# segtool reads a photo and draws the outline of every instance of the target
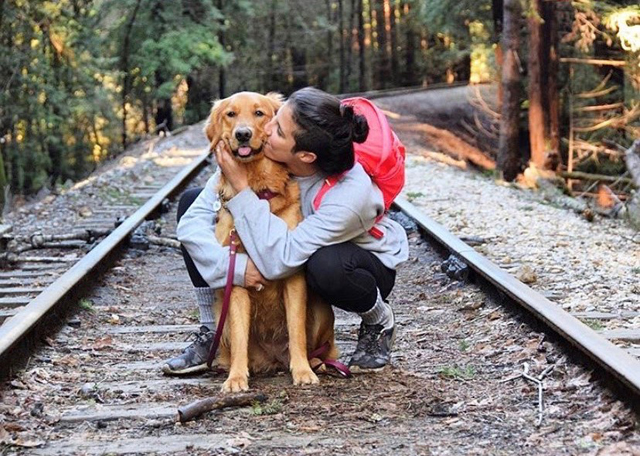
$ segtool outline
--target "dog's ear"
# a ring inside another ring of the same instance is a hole
[[[274,109],[274,113],[278,111],[278,110],[284,103],[285,99],[283,95],[279,93],[275,92],[270,92],[265,95]]]
[[[221,120],[223,112],[227,104],[225,99],[221,100],[215,100],[204,128],[204,131],[210,143],[210,150],[213,150],[216,144],[220,141],[222,132]]]

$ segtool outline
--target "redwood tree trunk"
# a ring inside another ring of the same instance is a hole
[[[492,8],[493,24],[494,28],[493,33],[494,42],[496,43],[495,50],[494,50],[497,68],[501,69],[503,64],[503,54],[500,39],[503,29],[503,12],[504,8],[502,0],[492,0]],[[498,111],[500,111],[502,106],[503,98],[502,88],[501,84],[498,84],[497,103]]]
[[[402,18],[402,24],[405,29],[405,39],[406,43],[404,53],[405,66],[404,71],[403,84],[408,85],[413,85],[417,84],[419,80],[416,76],[415,58],[416,48],[416,34],[413,25],[413,21],[410,1],[404,0],[402,6],[403,15]]]
[[[543,17],[544,23],[543,30],[544,40],[547,44],[546,48],[547,50],[547,73],[546,96],[548,111],[548,138],[549,154],[547,158],[546,168],[551,169],[557,169],[561,163],[560,142],[559,100],[558,81],[559,62],[558,57],[558,37],[556,13],[556,3],[552,1],[543,2]]]
[[[220,65],[219,70],[219,79],[218,83],[219,87],[219,98],[224,99],[226,96],[226,71],[224,67]],[[218,35],[218,39],[220,44],[224,49],[225,45],[225,32],[223,27],[224,23],[224,17],[221,21],[221,26]],[[217,8],[222,15],[224,6],[224,0],[218,0],[217,4]]]
[[[339,76],[339,89],[340,93],[345,93],[346,82],[345,81],[346,70],[345,66],[345,33],[344,29],[343,6],[343,0],[338,0],[338,16],[339,56],[340,61]]]
[[[273,90],[276,86],[274,85],[275,79],[274,70],[275,48],[276,24],[276,15],[278,0],[272,0],[269,20],[268,39],[268,50],[266,72],[263,84],[266,92]]]
[[[391,71],[393,85],[397,85],[400,83],[399,66],[399,61],[397,52],[398,44],[396,18],[396,8],[395,1],[388,1],[389,5],[389,18],[390,40]]]
[[[127,105],[131,88],[131,76],[129,70],[130,37],[132,28],[136,20],[137,13],[139,9],[142,0],[138,0],[132,13],[131,18],[127,25],[124,37],[121,57],[120,62],[120,69],[123,75],[122,104],[122,145],[125,149],[127,145],[127,131],[126,127],[127,117]]]
[[[357,0],[358,4],[357,15],[358,13],[358,36],[359,58],[359,90],[363,93],[366,89],[366,63],[365,40],[364,17],[364,13],[363,0]]]
[[[383,89],[390,80],[391,76],[390,65],[391,65],[388,50],[388,44],[386,27],[385,6],[385,0],[377,0],[375,9],[378,50],[377,57],[378,73],[376,88]]]
[[[354,43],[354,39],[355,17],[357,9],[356,0],[351,0],[350,6],[350,10],[348,28],[348,32],[346,37],[346,47],[347,55],[346,60],[345,83],[347,90],[350,91],[350,83],[352,71],[353,53]]]
[[[529,38],[529,47],[528,70],[529,82],[528,89],[529,107],[528,111],[529,131],[529,135],[531,155],[531,162],[539,169],[544,168],[545,162],[545,153],[546,149],[545,140],[546,134],[545,130],[546,124],[543,106],[542,95],[545,91],[543,87],[542,74],[542,60],[543,56],[540,14],[541,10],[541,0],[531,0],[532,11],[536,14],[531,14],[528,20]]]
[[[520,25],[522,12],[520,0],[504,0],[504,28],[502,40],[502,46],[504,57],[502,72],[503,103],[502,107],[498,156],[498,167],[502,172],[505,180],[510,181],[515,179],[520,169],[520,156],[518,144],[520,105],[520,96],[521,92],[518,59]]]

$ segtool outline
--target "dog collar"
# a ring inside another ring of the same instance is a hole
[[[257,192],[257,197],[258,195],[259,199],[265,200],[269,200],[277,196],[278,194],[267,189]]]

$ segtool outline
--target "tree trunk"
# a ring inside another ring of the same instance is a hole
[[[548,127],[547,131],[549,152],[547,159],[546,168],[555,170],[561,165],[560,142],[559,100],[558,79],[559,66],[558,53],[558,35],[556,13],[556,3],[552,1],[545,1],[543,4],[543,18],[544,22],[543,31],[544,40],[547,44],[545,47],[547,54],[546,60],[547,74],[546,94],[548,119]]]
[[[391,72],[393,86],[400,85],[401,81],[400,80],[399,62],[397,49],[398,47],[397,28],[396,19],[396,4],[395,0],[385,0],[389,2],[389,17],[390,39]]]
[[[5,0],[0,0],[0,30],[2,30],[2,27],[4,15],[4,4]],[[1,195],[0,197],[1,199]]]
[[[520,103],[520,95],[521,91],[518,59],[521,10],[520,0],[504,0],[504,29],[502,41],[502,47],[504,54],[504,61],[502,71],[503,103],[501,114],[500,134],[498,156],[498,167],[502,171],[504,179],[508,181],[514,180],[520,170],[520,155],[518,146]]]
[[[503,63],[503,54],[500,39],[503,29],[503,0],[492,0],[492,11],[494,31],[493,32],[493,39],[496,44],[494,52],[497,68],[501,70]],[[498,83],[497,104],[497,108],[499,112],[502,106],[503,98],[502,85]]]
[[[343,0],[338,0],[338,14],[339,18],[338,22],[339,38],[339,57],[340,61],[339,76],[339,93],[345,93],[346,82],[345,81],[346,70],[345,65],[345,36],[343,14]]]
[[[142,97],[142,111],[145,134],[149,134],[151,130],[149,115],[149,100],[145,93]],[[194,93],[196,89],[191,76],[187,76],[187,84],[188,88],[187,95],[187,106],[189,106],[189,100],[193,100],[195,93]],[[197,103],[197,101],[194,102]]]
[[[127,130],[126,126],[127,118],[127,105],[131,88],[131,76],[129,72],[130,35],[142,0],[137,0],[135,7],[130,20],[127,25],[124,38],[120,65],[120,69],[123,75],[122,106],[122,145],[125,149],[127,145]]]
[[[545,91],[543,87],[542,76],[542,58],[544,54],[542,49],[541,34],[541,16],[539,15],[541,11],[541,0],[530,0],[532,10],[528,19],[529,39],[528,74],[529,79],[528,92],[529,103],[528,116],[529,135],[531,155],[531,162],[539,169],[543,169],[545,164],[546,150],[545,140],[546,134],[546,124],[543,106],[542,95]]]
[[[306,50],[303,46],[303,43],[297,43],[291,39],[291,34],[297,36],[302,33],[302,30],[293,17],[289,17],[289,26],[288,28],[289,36],[286,42],[290,44],[289,53],[291,60],[291,73],[288,79],[291,83],[291,91],[295,91],[301,88],[308,86],[308,75],[306,69]]]
[[[405,40],[406,42],[404,54],[405,60],[405,64],[403,82],[404,85],[413,85],[417,84],[418,80],[416,77],[415,59],[416,47],[416,34],[414,28],[410,1],[404,0],[402,6],[403,11],[402,24],[405,30]]]
[[[219,87],[219,98],[222,99],[226,97],[226,71],[224,67],[220,64],[219,71],[218,85]],[[225,38],[224,21],[224,17],[221,21],[220,28],[218,34],[218,40],[223,49],[225,48]],[[217,8],[221,14],[223,14],[224,4],[224,0],[218,0],[217,4]]]
[[[376,23],[378,50],[378,56],[377,60],[378,68],[378,80],[376,86],[379,89],[387,87],[391,79],[391,65],[388,47],[387,27],[386,14],[385,10],[388,5],[388,0],[376,0],[377,9],[375,9],[376,17]]]
[[[275,88],[274,82],[275,78],[274,71],[275,49],[276,25],[276,15],[278,0],[272,0],[269,20],[268,43],[267,61],[265,79],[263,83],[264,85],[264,91],[267,92]]]
[[[357,14],[359,19],[358,22],[358,36],[359,58],[359,90],[363,93],[366,89],[366,63],[365,40],[364,17],[364,13],[363,0],[357,0],[358,4]]]
[[[346,49],[347,53],[346,62],[345,83],[345,87],[347,91],[351,91],[351,83],[350,85],[352,71],[354,39],[355,15],[357,10],[356,7],[356,0],[351,0],[350,7],[350,11],[348,27],[348,32],[346,37]]]
[[[172,102],[171,97],[157,100],[155,116],[155,123],[157,128],[163,125],[163,129],[169,131],[173,130],[173,123]],[[155,76],[156,89],[166,82],[160,71],[156,69]]]

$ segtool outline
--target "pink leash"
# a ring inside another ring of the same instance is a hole
[[[329,366],[333,367],[343,378],[350,378],[352,374],[348,367],[344,364],[336,360],[327,359],[323,360],[321,359],[319,357],[328,351],[330,346],[328,341],[324,343],[324,344],[312,352],[308,357],[310,360],[314,358],[318,358],[323,362],[315,367],[314,366],[314,371],[317,371],[322,365]]]
[[[224,293],[223,303],[220,318],[215,333],[214,339],[211,346],[207,361],[207,365],[210,369],[215,358],[219,345],[228,311],[233,284],[233,279],[235,268],[237,248],[239,244],[235,229],[230,230],[230,248],[229,253],[230,257],[226,283]]]

